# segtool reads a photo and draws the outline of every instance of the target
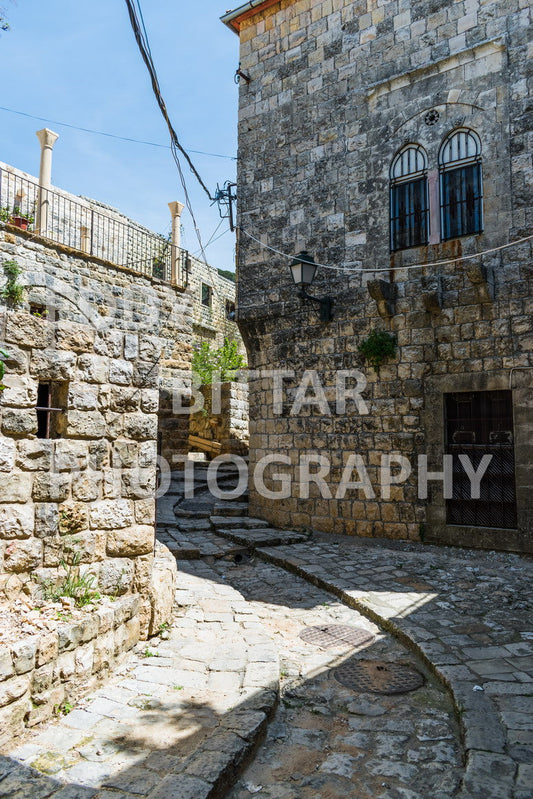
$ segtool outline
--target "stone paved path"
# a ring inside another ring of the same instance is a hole
[[[265,744],[230,795],[231,799],[247,799],[253,795],[275,799],[342,799],[349,797],[360,799],[448,799],[455,793],[462,775],[462,747],[450,697],[427,671],[426,684],[416,691],[397,695],[359,694],[344,687],[333,677],[335,666],[359,657],[420,667],[420,661],[390,636],[360,614],[342,604],[329,594],[297,578],[290,578],[280,569],[264,562],[247,559],[239,565],[220,560],[215,569],[243,594],[250,606],[270,632],[279,652],[282,678],[282,699],[274,721],[270,726]],[[298,637],[302,630],[314,625],[349,625],[372,632],[377,640],[357,648],[344,643],[325,650]]]
[[[533,620],[532,605],[533,565],[531,558],[501,553],[489,553],[392,542],[327,537],[313,542],[258,550],[261,557],[303,576],[340,597],[344,602],[384,625],[420,653],[439,677],[451,688],[462,726],[467,759],[465,775],[459,795],[463,799],[533,799]]]
[[[0,760],[0,796],[15,799],[132,799],[139,796],[157,799],[204,799],[234,780],[234,772],[251,751],[276,701],[279,677],[278,656],[260,622],[238,592],[223,583],[207,565],[199,561],[180,574],[176,613],[169,639],[143,643],[119,675],[59,721],[39,728]]]
[[[233,788],[233,799],[262,795],[271,799],[482,799],[533,799],[533,617],[531,605],[532,559],[498,553],[473,552],[396,542],[315,536],[307,541],[289,531],[278,531],[203,497],[196,516],[194,499],[173,509],[181,487],[175,485],[161,504],[158,532],[182,558],[180,579],[175,618],[169,639],[142,645],[119,675],[61,720],[38,729],[14,749],[0,756],[0,796],[12,799],[212,799],[223,796],[252,755],[275,708],[280,675],[277,653],[281,655],[282,705],[255,760]],[[393,697],[351,694],[330,677],[337,660],[370,655],[399,662],[426,663],[427,684],[415,692]],[[300,627],[328,621],[356,624],[378,633],[375,643],[360,652],[342,649],[318,651],[298,638]],[[461,769],[461,747],[447,695],[431,677],[431,671],[450,689],[460,719],[466,767]]]

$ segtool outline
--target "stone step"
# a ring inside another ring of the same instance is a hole
[[[210,520],[207,518],[182,518],[175,520],[175,525],[180,531],[185,532],[193,531],[210,530],[211,528]]]
[[[187,509],[181,508],[179,504],[174,507],[174,515],[179,519],[183,518],[190,519],[208,519],[212,512],[212,508],[204,508],[196,510],[191,509]]]
[[[309,538],[307,534],[298,533],[293,531],[285,531],[272,528],[266,528],[262,529],[230,529],[218,530],[220,535],[237,544],[250,548],[276,546],[308,542]]]
[[[201,556],[200,548],[190,547],[174,542],[170,544],[167,544],[168,548],[174,557],[179,560],[199,560]]]
[[[225,529],[250,529],[265,528],[265,521],[263,520],[246,517],[236,517],[216,516],[212,515],[210,520],[212,525],[216,528]]]
[[[227,516],[231,517],[236,516],[243,516],[247,515],[248,509],[248,502],[233,501],[229,500],[224,502],[218,502],[214,505],[213,514],[217,516]]]

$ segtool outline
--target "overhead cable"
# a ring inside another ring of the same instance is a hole
[[[139,50],[148,70],[154,95],[167,125],[171,139],[171,147],[173,146],[182,154],[199,183],[211,201],[215,199],[211,194],[195,167],[187,152],[180,143],[169,117],[164,100],[162,96],[156,71],[150,52],[150,48],[145,31],[143,34],[136,11],[131,0],[125,0],[127,6],[131,24]]]
[[[397,265],[394,267],[389,266],[380,268],[371,267],[367,268],[360,266],[353,268],[357,262],[348,262],[344,264],[336,265],[329,265],[317,263],[316,266],[327,269],[345,273],[376,272],[388,272],[393,268],[400,270],[407,270],[431,267],[452,264],[458,261],[469,260],[488,255],[525,242],[533,239],[533,235],[529,235],[502,245],[479,252],[468,255],[461,255],[451,259],[408,265],[403,266]],[[263,247],[263,248],[282,256],[293,261],[295,256],[279,250],[266,244],[241,227],[240,226],[239,231]]]
[[[132,143],[136,143],[157,148],[170,149],[169,145],[142,140],[102,131],[83,127],[42,117],[6,107],[0,106],[0,110],[22,116],[39,121],[91,134],[98,135]],[[188,152],[213,157],[222,158],[230,160],[237,160],[236,156],[230,156],[187,148]]]
[[[178,171],[184,194],[185,203],[190,214],[203,258],[206,262],[206,257],[199,228],[195,217],[181,165],[178,152],[183,155],[201,186],[211,201],[215,199],[210,193],[193,164],[189,156],[180,143],[171,122],[161,93],[155,67],[150,52],[146,31],[142,31],[136,11],[131,0],[126,0],[130,20],[140,53],[147,67],[150,76],[152,88],[158,104],[165,120],[170,134],[171,144],[171,151]]]

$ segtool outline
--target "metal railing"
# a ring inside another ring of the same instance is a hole
[[[151,232],[124,217],[110,211],[100,210],[91,202],[81,199],[74,199],[63,193],[41,188],[37,182],[0,167],[0,220],[34,232],[40,236],[83,253],[130,269],[141,274],[156,277],[173,284],[186,285],[188,252],[174,246],[166,237]]]

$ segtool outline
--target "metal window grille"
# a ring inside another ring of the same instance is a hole
[[[390,172],[390,249],[394,251],[427,244],[429,216],[427,176],[427,158],[422,148],[417,145],[410,145],[398,153],[392,164]]]
[[[485,392],[464,392],[445,395],[446,452],[453,455],[453,497],[447,501],[447,520],[449,524],[510,529],[516,529],[517,524],[512,399],[512,391],[489,391]],[[484,454],[493,456],[481,481],[479,499],[472,499],[470,480],[459,459],[460,454],[467,455],[476,471]]]
[[[479,137],[472,130],[460,129],[449,135],[442,145],[439,156],[441,216],[441,239],[446,240],[479,233],[483,231],[483,197],[481,151],[481,143]]]

